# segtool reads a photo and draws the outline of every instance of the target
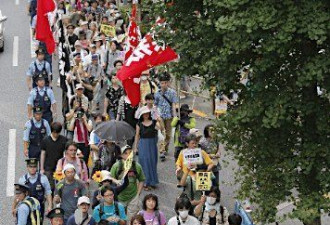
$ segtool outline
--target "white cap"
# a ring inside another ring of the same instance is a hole
[[[108,180],[111,181],[112,179],[113,178],[109,175],[104,175],[106,176],[102,176],[102,178],[101,182]]]
[[[72,164],[69,163],[65,165],[63,169],[63,174],[66,170],[70,169],[74,169],[76,172],[76,170],[73,164]]]
[[[77,90],[80,89],[84,89],[83,85],[80,83],[77,84],[75,89]]]
[[[88,21],[86,21],[80,20],[79,25],[87,25],[88,23]]]
[[[193,128],[189,130],[190,135],[191,134],[193,134],[197,137],[199,137],[203,136],[200,130],[200,129]]]
[[[141,107],[139,111],[140,111],[139,116],[140,119],[142,115],[146,113],[150,113],[151,112],[149,108],[146,106],[142,106],[144,107]]]
[[[87,196],[83,196],[78,198],[77,206],[81,205],[81,204],[85,203],[90,205],[90,200]]]
[[[82,46],[80,41],[78,40],[77,40],[74,45],[75,46]]]

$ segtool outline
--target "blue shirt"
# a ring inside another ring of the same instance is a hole
[[[46,61],[44,60],[40,62],[37,58],[36,60],[31,63],[26,74],[28,76],[32,77],[35,71],[35,61],[38,69],[38,70],[42,71],[44,67],[44,62],[45,64],[45,66],[47,74],[49,75],[53,74],[51,73],[50,64]]]
[[[163,90],[158,90],[155,94],[155,100],[154,104],[156,105],[159,110],[161,118],[165,119],[169,119],[173,117],[172,112],[172,105],[170,105],[168,101],[162,96],[165,95],[170,102],[173,103],[177,103],[178,101],[177,95],[175,91],[173,89],[169,88],[164,92],[161,91]]]
[[[109,206],[104,205],[104,209],[103,210],[104,214],[100,217],[99,213],[100,205],[96,206],[93,211],[93,218],[94,218],[96,222],[98,222],[102,219],[106,219],[113,216],[117,216],[118,217],[122,220],[127,220],[127,217],[125,213],[125,209],[124,207],[121,203],[117,203],[118,207],[119,215],[115,215],[115,205],[113,204]],[[118,225],[118,223],[113,223],[113,225]]]
[[[44,119],[40,120],[41,121],[36,121],[34,117],[33,119],[32,119],[36,127],[39,128],[41,127],[42,122],[42,120],[46,129],[47,136],[49,136],[51,134],[51,130],[48,122]],[[29,142],[29,136],[32,125],[30,120],[28,121],[27,121],[24,128],[23,139],[25,141]]]
[[[44,96],[45,91],[47,92],[47,96],[48,96],[52,104],[56,103],[55,96],[54,98],[54,93],[51,88],[48,88],[44,87],[41,89],[39,87],[33,88],[30,93],[28,99],[27,104],[32,106],[33,108],[34,106],[34,100],[36,99],[37,93],[37,88],[40,96]]]
[[[66,224],[67,225],[77,225],[77,222],[76,224],[74,214],[70,216]],[[88,225],[95,225],[96,223],[93,217],[91,217],[90,221],[86,224]]]
[[[21,201],[21,204],[20,202],[17,208],[17,225],[26,225],[27,221],[28,221],[28,217],[30,213],[29,207],[25,204],[24,205]]]
[[[45,195],[50,195],[52,193],[50,184],[47,177],[45,175],[41,175],[40,180],[41,184],[43,187],[45,191]],[[32,176],[28,173],[27,172],[27,177],[29,180],[31,184],[33,184],[37,181],[38,173],[37,173],[33,176]],[[20,176],[18,183],[23,184],[26,182],[25,176],[24,174],[21,178]]]

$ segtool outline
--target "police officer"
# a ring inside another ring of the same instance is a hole
[[[53,225],[64,225],[64,210],[60,208],[56,208],[52,209],[47,215],[47,218],[51,219],[50,220],[50,224]]]
[[[32,119],[32,111],[33,107],[39,106],[43,109],[43,113],[42,118],[46,120],[50,125],[53,119],[53,115],[56,116],[56,103],[55,99],[54,94],[51,88],[47,87],[45,87],[45,78],[41,75],[43,74],[39,74],[36,79],[36,81],[37,87],[33,88],[30,93],[27,104],[28,106],[28,117]]]
[[[52,76],[50,64],[45,60],[45,50],[42,48],[40,48],[36,50],[36,54],[37,56],[36,60],[31,63],[28,70],[26,74],[27,76],[27,85],[29,90],[33,89],[31,88],[37,86],[36,83],[36,79],[40,73],[45,79],[45,85],[47,86],[51,86]]]
[[[50,135],[51,132],[50,127],[48,123],[45,119],[42,119],[42,108],[40,107],[34,107],[33,111],[34,113],[33,118],[26,122],[24,130],[23,140],[24,142],[24,155],[29,158],[35,158],[39,159],[41,151],[40,146],[42,139],[46,136]]]
[[[48,212],[52,209],[52,193],[51,189],[50,184],[47,177],[37,172],[38,162],[38,160],[34,158],[30,158],[25,160],[27,164],[27,173],[21,177],[20,176],[19,182],[20,184],[24,184],[29,187],[29,196],[35,198],[39,201],[40,205],[40,215],[42,219],[43,219],[45,208],[45,198],[47,201]]]
[[[40,205],[37,199],[34,198],[29,196],[29,188],[27,185],[21,184],[14,184],[15,188],[15,197],[16,203],[14,204],[16,208],[16,220],[17,218],[16,224],[19,225],[40,225],[42,224],[40,216]]]

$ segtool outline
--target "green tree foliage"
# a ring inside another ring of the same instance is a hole
[[[295,209],[289,216],[298,218],[306,224],[319,224],[320,208],[329,213],[330,201],[322,196],[329,192],[330,176],[330,110],[329,97],[326,90],[330,91],[330,1],[326,0],[205,0],[176,0],[167,3],[146,1],[144,7],[149,7],[150,17],[160,16],[166,18],[166,29],[159,29],[159,35],[180,54],[181,60],[171,68],[174,74],[199,74],[204,77],[209,86],[215,85],[226,93],[231,89],[241,90],[238,106],[218,121],[223,140],[238,162],[240,170],[238,175],[241,183],[240,196],[249,198],[259,206],[258,215],[259,220],[265,222],[273,222],[276,214],[276,206],[283,201],[294,201]],[[237,71],[246,65],[250,65],[250,78],[247,87],[239,83],[240,75]],[[316,91],[318,85],[324,90],[320,97]]]

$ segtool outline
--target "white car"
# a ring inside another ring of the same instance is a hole
[[[0,52],[3,52],[4,50],[4,27],[3,22],[7,20],[7,17],[3,16],[2,15],[2,14],[0,9]]]

